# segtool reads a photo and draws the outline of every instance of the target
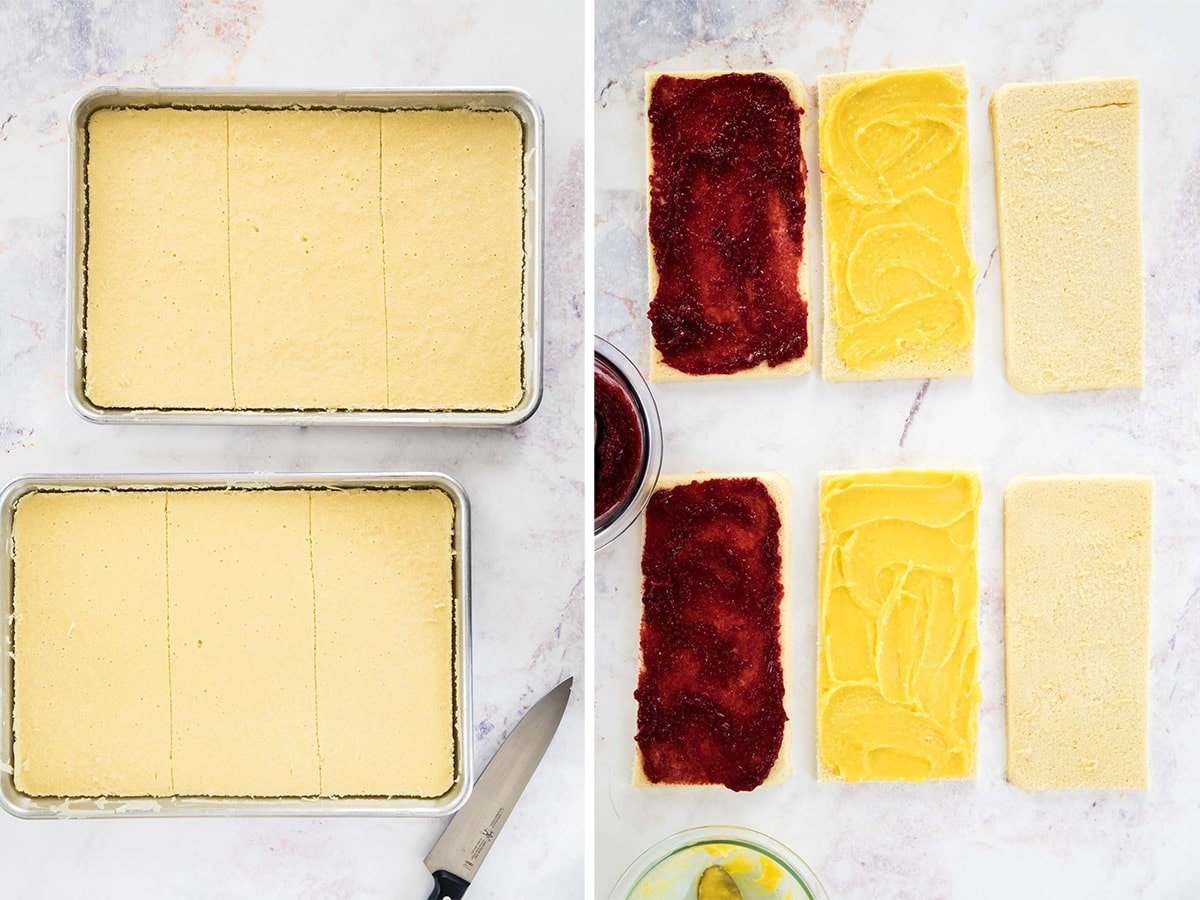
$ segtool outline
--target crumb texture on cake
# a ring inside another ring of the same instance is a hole
[[[442,796],[454,782],[452,502],[440,489],[228,489],[38,491],[20,498],[15,512],[14,773],[17,789],[36,797]]]
[[[975,271],[970,241],[969,164],[965,71],[960,67],[821,76],[819,125],[826,287],[823,372],[831,380],[936,377],[971,373],[975,317],[973,292]]]
[[[978,605],[977,538],[980,485],[974,472],[927,470],[876,471],[823,474],[820,484],[820,530],[817,735],[819,775],[825,779],[915,781],[969,777],[974,775],[979,706],[977,609]]]
[[[994,145],[1007,372],[1010,383],[1022,392],[1035,393],[1143,386],[1144,306],[1139,167],[1139,98],[1136,78],[1005,85],[994,93],[990,105]]]
[[[166,563],[164,529],[165,496],[159,491],[124,495],[97,493],[81,504],[73,494],[34,493],[19,500],[14,519],[14,777],[17,788],[30,795],[155,796],[171,794],[170,694],[167,645]]]
[[[1152,563],[1152,478],[1136,476],[1059,476],[1015,479],[1007,488],[1004,510],[1005,562],[1005,630],[1008,778],[1015,785],[1029,790],[1140,789],[1147,787],[1147,699],[1149,675],[1149,615]]]
[[[120,108],[96,110],[87,121],[84,394],[101,409],[506,410],[516,408],[524,394],[524,195],[523,130],[517,115],[503,110],[403,110],[397,111]]]

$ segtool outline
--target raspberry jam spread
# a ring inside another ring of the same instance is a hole
[[[801,146],[800,110],[783,81],[767,73],[732,73],[703,78],[660,76],[652,84],[648,113],[651,136],[649,235],[658,282],[648,311],[655,343],[666,365],[688,374],[730,374],[766,364],[772,367],[802,357],[806,353],[808,304],[799,289],[799,270],[803,251],[806,169]]]
[[[595,363],[594,439],[595,449],[595,490],[594,515],[596,523],[607,518],[626,503],[636,487],[645,465],[645,432],[641,416],[635,406],[632,391],[622,376],[597,356]]]
[[[649,782],[675,784],[722,784],[735,791],[751,790],[764,782],[778,759],[787,718],[784,706],[780,613],[782,600],[781,519],[774,499],[763,482],[752,478],[715,478],[656,491],[647,508],[643,561],[642,669],[635,695],[638,705],[636,741],[641,752],[643,770]]]

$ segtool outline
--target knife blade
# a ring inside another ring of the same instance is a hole
[[[462,898],[537,767],[557,730],[569,699],[574,678],[567,678],[530,708],[506,738],[480,776],[467,803],[452,819],[425,859],[425,865],[434,878],[434,889],[428,900],[458,900]]]

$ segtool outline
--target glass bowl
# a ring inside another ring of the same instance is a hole
[[[625,391],[641,421],[643,441],[642,463],[640,472],[627,496],[602,517],[594,519],[595,549],[600,549],[613,541],[628,529],[641,514],[656,486],[661,468],[663,444],[661,426],[657,408],[648,384],[636,366],[627,356],[606,340],[597,337],[595,341],[594,370]]]
[[[791,850],[773,838],[749,829],[733,826],[707,826],[689,829],[675,834],[654,845],[635,860],[624,873],[609,896],[609,900],[695,900],[697,880],[708,865],[724,864],[734,877],[745,900],[828,900],[828,894],[811,868]]]

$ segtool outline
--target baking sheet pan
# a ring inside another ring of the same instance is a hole
[[[0,564],[0,600],[5,623],[3,652],[0,664],[0,719],[5,730],[0,745],[0,807],[21,818],[64,818],[206,816],[430,816],[451,814],[465,803],[473,783],[471,689],[469,498],[455,479],[440,473],[375,474],[318,474],[92,475],[47,475],[22,477],[10,483],[0,495],[0,547],[5,548]],[[220,489],[224,488],[261,489],[284,488],[437,488],[449,494],[454,506],[454,606],[453,631],[455,782],[449,792],[435,799],[371,797],[321,798],[224,798],[220,797],[118,798],[31,797],[18,791],[14,782],[13,663],[14,644],[13,601],[14,576],[13,517],[17,500],[35,491],[190,489]]]
[[[100,423],[158,424],[383,425],[411,425],[464,427],[513,426],[532,416],[541,399],[543,331],[542,302],[542,232],[544,215],[543,116],[536,102],[522,90],[510,87],[475,87],[331,90],[185,89],[145,89],[102,87],[85,94],[73,107],[69,128],[68,266],[67,367],[67,393],[72,406],[88,420]],[[162,106],[204,109],[343,109],[348,110],[465,109],[511,110],[522,123],[524,146],[525,251],[522,351],[523,397],[512,410],[213,410],[101,408],[89,401],[84,392],[84,359],[86,288],[86,129],[89,116],[98,109],[116,107],[150,108]]]

